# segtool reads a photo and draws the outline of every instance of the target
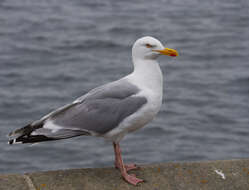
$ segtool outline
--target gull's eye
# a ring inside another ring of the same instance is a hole
[[[147,48],[152,48],[153,46],[153,45],[146,43],[148,44],[145,44]]]

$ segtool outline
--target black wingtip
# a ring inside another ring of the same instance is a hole
[[[11,145],[14,143],[14,139],[10,140],[9,139],[8,144]]]

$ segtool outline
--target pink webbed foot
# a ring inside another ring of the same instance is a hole
[[[140,168],[135,164],[127,164],[125,165],[126,171],[128,171],[138,169]]]
[[[137,178],[135,174],[130,174],[132,175],[127,174],[125,175],[123,175],[123,177],[125,180],[126,181],[131,184],[136,186],[138,183],[144,182],[144,180]]]
[[[138,169],[140,168],[135,164],[125,164],[124,166],[127,172],[128,171]],[[117,164],[115,164],[115,167],[120,170],[120,166]]]
[[[129,164],[125,165],[123,161],[121,156],[121,152],[119,143],[115,143],[115,142],[113,143],[115,155],[115,167],[119,169],[124,180],[130,184],[135,185],[135,186],[139,183],[144,182],[144,180],[138,178],[133,174],[129,175],[127,172],[127,171],[135,169],[139,169],[138,168],[135,164]]]

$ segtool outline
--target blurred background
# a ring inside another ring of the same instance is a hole
[[[180,0],[141,1],[101,0],[84,1],[80,0],[42,0],[38,1],[26,0],[0,0],[0,162],[0,173],[19,173],[43,170],[51,170],[73,168],[113,166],[114,157],[112,144],[100,138],[90,137],[80,137],[61,141],[47,142],[32,146],[26,145],[8,146],[6,136],[10,131],[23,126],[57,108],[72,101],[95,87],[120,78],[132,71],[131,54],[131,46],[137,38],[147,35],[156,37],[169,48],[177,49],[181,55],[177,58],[161,57],[159,61],[164,75],[164,96],[162,109],[156,119],[141,130],[127,136],[121,143],[125,162],[135,162],[139,164],[144,164],[175,161],[192,161],[243,158],[249,158],[249,13],[249,0],[211,0],[207,1],[193,0],[184,1]]]

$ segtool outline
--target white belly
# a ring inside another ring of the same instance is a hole
[[[125,119],[115,128],[103,136],[106,138],[113,141],[118,142],[124,137],[124,135],[131,132],[141,128],[144,126],[153,119],[160,109],[162,103],[162,99],[161,95],[156,95],[151,93],[146,96],[147,100],[147,103],[135,113],[131,115]]]

